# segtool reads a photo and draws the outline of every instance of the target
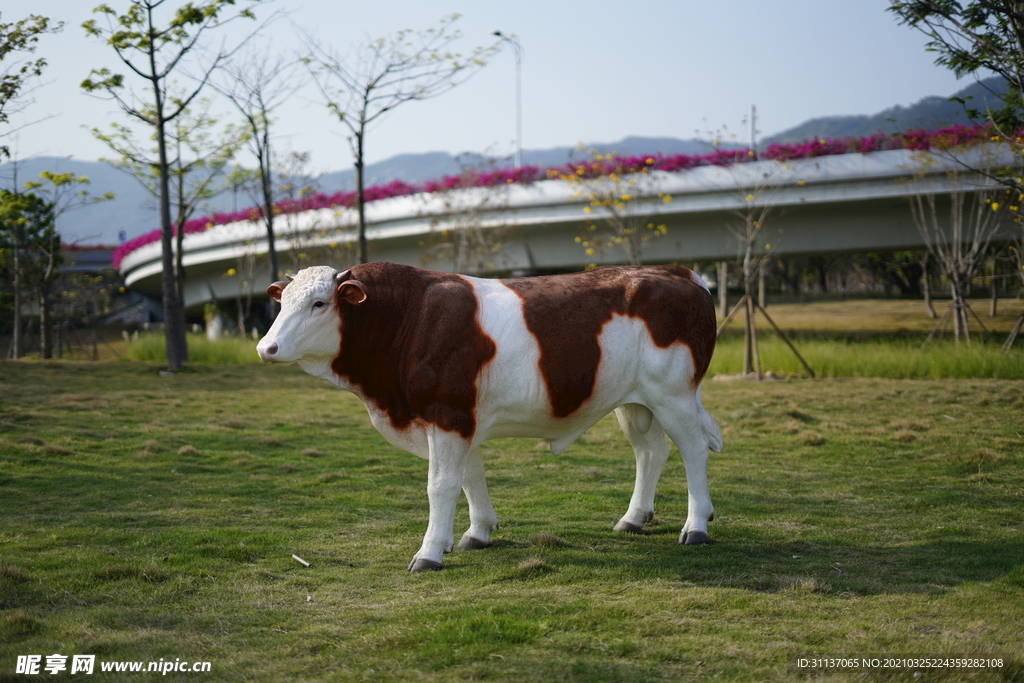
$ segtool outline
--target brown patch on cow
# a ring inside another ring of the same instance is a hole
[[[477,301],[469,282],[457,275],[438,273],[390,263],[374,263],[355,266],[336,289],[335,302],[340,317],[341,349],[330,365],[335,373],[359,388],[360,392],[386,414],[395,429],[403,430],[418,419],[468,439],[476,432],[476,380],[483,366],[494,357],[496,349],[494,341],[482,331],[477,320]],[[347,279],[361,283],[365,297],[351,297],[361,288],[348,286]]]
[[[547,387],[553,414],[557,417],[568,417],[592,395],[601,354],[598,338],[604,325],[615,313],[644,320],[654,344],[663,349],[680,342],[690,348],[695,368],[693,387],[698,386],[707,370],[715,347],[716,327],[714,302],[709,292],[694,279],[690,270],[676,266],[611,266],[580,273],[502,281],[522,299],[526,326],[536,338],[540,349],[540,370]]]

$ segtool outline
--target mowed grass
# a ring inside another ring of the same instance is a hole
[[[491,494],[502,523],[491,549],[451,553],[442,572],[406,573],[426,526],[425,462],[385,444],[353,397],[288,367],[197,366],[168,378],[144,363],[0,363],[0,368],[0,681],[31,680],[13,673],[18,654],[94,654],[101,661],[209,660],[211,673],[162,675],[165,680],[252,681],[671,681],[701,679],[768,681],[808,678],[795,665],[798,657],[818,655],[1000,655],[1006,662],[999,671],[875,672],[866,680],[1022,680],[1024,668],[1024,382],[999,380],[902,381],[871,379],[706,383],[702,398],[723,427],[726,449],[710,459],[710,484],[716,511],[709,546],[681,547],[676,542],[687,504],[683,467],[675,453],[660,482],[656,519],[645,536],[611,531],[630,499],[634,467],[626,442],[609,417],[556,459],[536,440],[502,440],[483,447]],[[153,675],[102,674],[98,667],[91,680],[153,680]],[[825,680],[865,680],[860,671],[832,674]],[[456,535],[468,525],[464,502],[457,514]]]

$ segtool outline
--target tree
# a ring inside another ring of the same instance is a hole
[[[29,271],[29,279],[35,290],[40,310],[40,336],[41,356],[46,359],[51,358],[53,349],[52,296],[53,285],[60,276],[59,268],[63,261],[62,246],[58,226],[61,216],[67,212],[85,206],[114,199],[113,192],[95,197],[82,187],[90,182],[87,176],[77,176],[71,172],[59,173],[44,171],[39,174],[40,180],[26,182],[23,189],[41,195],[50,205],[51,225],[47,227],[36,244],[37,258],[36,267]]]
[[[793,166],[777,161],[756,163],[745,161],[742,157],[757,158],[753,148],[734,151],[734,163],[726,168],[732,176],[736,189],[735,209],[731,211],[733,218],[727,222],[727,228],[737,241],[744,294],[719,326],[720,333],[742,306],[745,314],[743,375],[749,375],[753,372],[758,380],[763,377],[757,338],[756,311],[759,310],[800,361],[812,378],[814,373],[755,297],[755,288],[762,279],[772,252],[772,238],[766,229],[767,221],[777,209],[782,195],[795,185],[802,185],[803,181],[793,181]]]
[[[984,113],[1009,137],[1024,124],[1024,18],[1024,4],[1016,0],[977,0],[965,3],[954,0],[892,0],[888,10],[896,15],[901,22],[925,33],[930,39],[926,49],[938,54],[936,64],[949,68],[959,77],[988,72],[997,74],[1007,81],[1007,89],[1001,93],[996,93],[1003,107],[982,112],[971,108],[968,112],[973,119]]]
[[[932,334],[952,315],[955,338],[958,344],[962,337],[969,342],[968,312],[972,312],[965,300],[966,287],[981,265],[993,240],[1003,227],[1013,194],[1011,190],[989,183],[979,174],[967,172],[954,167],[946,173],[949,184],[948,207],[940,203],[935,193],[919,192],[909,196],[913,218],[929,252],[935,259],[950,284],[952,301],[946,313],[940,320]],[[924,155],[921,162],[927,166],[934,161],[930,155]]]
[[[163,272],[162,289],[166,349],[169,370],[179,370],[187,357],[185,330],[180,310],[182,303],[178,296],[172,239],[171,192],[171,161],[168,146],[168,126],[183,113],[200,94],[214,71],[231,53],[222,50],[199,63],[194,59],[201,50],[201,40],[208,31],[224,24],[220,14],[236,0],[207,0],[199,4],[189,2],[172,11],[164,27],[158,27],[167,0],[132,0],[130,8],[121,16],[105,4],[93,9],[106,20],[106,27],[93,19],[82,24],[87,34],[105,41],[131,73],[144,81],[148,94],[148,100],[125,88],[125,76],[105,68],[92,70],[81,86],[89,93],[104,93],[116,102],[129,118],[151,129],[157,149],[157,157],[147,161],[158,180]],[[184,72],[190,58],[199,70],[189,91],[176,95],[172,94],[172,76]],[[237,17],[254,17],[248,8],[239,11]]]
[[[858,265],[871,275],[879,278],[884,282],[887,294],[891,289],[897,289],[902,296],[917,297],[921,295],[923,278],[925,274],[923,252],[919,250],[905,250],[901,251],[875,252],[860,254],[856,260]]]
[[[494,218],[497,212],[507,210],[509,183],[478,184],[481,175],[490,172],[497,161],[491,157],[479,163],[462,163],[458,183],[452,187],[422,194],[424,202],[435,205],[440,204],[441,211],[432,217],[430,237],[419,245],[425,249],[420,263],[425,266],[435,261],[449,261],[452,272],[475,276],[479,276],[505,266],[500,254],[505,242],[514,230],[516,226],[502,225]]]
[[[954,160],[977,175],[992,179],[1009,188],[1018,197],[1014,204],[1020,204],[1024,194],[1024,177],[1019,162],[1024,153],[1024,139],[1020,134],[1024,124],[1024,4],[1018,0],[976,0],[964,3],[953,0],[892,0],[889,9],[902,23],[922,31],[930,38],[927,49],[938,54],[936,63],[952,70],[958,77],[993,72],[1005,79],[1007,86],[1004,92],[996,94],[1003,105],[999,108],[988,108],[983,112],[969,108],[968,114],[974,117],[983,114],[989,118],[997,131],[997,137],[1009,146],[1017,158],[1017,167],[1010,166],[992,171],[987,167],[969,163],[951,154]],[[1008,350],[1020,328],[1019,324],[1011,334],[1004,348]],[[955,320],[966,334],[966,321],[958,316]]]
[[[354,160],[358,217],[359,262],[368,262],[368,248],[366,234],[364,178],[365,143],[369,125],[400,105],[406,102],[433,98],[464,82],[483,66],[499,49],[500,39],[487,48],[477,48],[467,57],[447,51],[461,34],[451,26],[459,19],[458,13],[441,20],[439,27],[417,32],[402,29],[392,37],[376,39],[350,60],[344,59],[307,36],[312,51],[303,60],[317,84],[329,110],[350,133],[349,141]]]
[[[784,333],[775,323],[754,294],[754,287],[762,283],[772,252],[774,238],[766,231],[766,223],[779,207],[782,196],[793,187],[803,185],[804,180],[794,181],[794,169],[792,165],[781,161],[758,161],[756,149],[756,108],[752,107],[750,122],[751,143],[749,148],[724,149],[722,144],[727,128],[713,134],[711,144],[718,150],[723,160],[732,161],[721,172],[730,174],[734,189],[734,208],[726,226],[737,241],[744,294],[718,327],[718,335],[722,332],[736,313],[743,309],[745,314],[743,376],[755,376],[758,381],[763,377],[757,337],[756,314],[758,310],[792,351],[813,379],[815,374]],[[725,268],[719,267],[720,279],[724,279]]]
[[[575,190],[573,198],[583,198],[588,202],[583,211],[588,214],[598,213],[601,222],[588,221],[586,235],[575,238],[589,256],[612,246],[620,246],[631,265],[643,264],[643,247],[651,238],[666,234],[667,227],[652,220],[654,202],[670,202],[672,197],[658,190],[658,176],[647,167],[655,161],[649,158],[639,167],[629,166],[610,153],[603,155],[598,151],[590,149],[591,162],[571,163],[568,171],[559,176]]]
[[[185,225],[203,204],[227,188],[223,180],[229,169],[229,165],[248,138],[246,133],[230,124],[218,133],[214,130],[219,122],[209,114],[209,102],[200,98],[192,107],[186,108],[174,119],[168,123],[165,131],[167,144],[170,203],[173,213],[174,280],[180,321],[184,329],[184,292],[186,273],[183,265]],[[114,123],[109,134],[93,128],[92,133],[120,156],[115,159],[104,160],[131,175],[159,202],[162,179],[151,161],[160,152],[156,149],[146,148],[135,139],[134,131],[128,126]]]
[[[1019,281],[1019,293],[1024,296],[1024,212],[1021,211],[1021,206],[1011,207],[1011,211],[1015,209],[1017,214],[1014,218],[1015,230],[1015,236],[1009,248],[1012,256],[1012,262]],[[1015,340],[1024,324],[1024,312],[1022,312],[1002,348],[1003,352],[1008,352],[1013,345]]]
[[[23,99],[26,94],[25,89],[32,79],[40,75],[47,64],[44,58],[15,61],[10,58],[16,53],[33,53],[40,36],[61,30],[62,22],[52,23],[49,18],[31,14],[28,18],[12,23],[0,23],[0,138],[8,136],[12,132],[6,129],[11,114],[21,111],[28,103]],[[9,156],[9,148],[5,145],[0,145],[0,157]]]
[[[15,192],[0,188],[0,249],[5,263],[12,274],[14,299],[13,304],[13,335],[10,357],[17,359],[25,353],[22,344],[22,289],[35,279],[35,271],[41,267],[40,250],[49,245],[50,262],[59,266],[59,236],[54,236],[53,205],[38,195],[30,192]]]
[[[275,213],[274,155],[272,129],[272,112],[287,101],[303,83],[296,78],[295,64],[279,56],[272,58],[267,50],[250,48],[237,59],[233,59],[224,65],[222,71],[224,78],[214,82],[214,87],[231,101],[242,116],[247,130],[249,149],[257,161],[256,174],[258,192],[253,198],[257,203],[266,228],[271,284],[281,279],[275,239],[274,221]],[[271,321],[275,317],[280,304],[271,299],[270,304]]]

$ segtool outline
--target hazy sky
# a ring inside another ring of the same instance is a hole
[[[285,9],[289,18],[274,24],[261,44],[270,52],[296,55],[304,48],[296,27],[302,27],[342,54],[403,28],[426,29],[453,12],[462,13],[460,52],[491,43],[493,29],[518,35],[523,49],[522,72],[523,144],[526,149],[615,141],[631,135],[687,137],[725,125],[748,136],[740,122],[756,104],[762,135],[769,135],[816,116],[873,113],[895,104],[910,104],[927,95],[949,95],[967,84],[934,64],[921,33],[898,24],[887,10],[888,0],[797,0],[708,2],[684,0],[607,1],[519,0],[515,2],[415,0],[376,0],[356,3],[339,0],[280,0],[255,6],[260,19]],[[93,67],[123,71],[112,50],[81,30],[98,0],[37,0],[1,14],[6,23],[35,12],[66,22],[63,32],[42,38],[36,52],[51,64],[20,122],[39,120],[5,141],[20,158],[47,155],[92,160],[111,155],[87,130],[125,119],[114,104],[85,95],[78,86]],[[512,50],[506,48],[470,81],[434,100],[404,104],[375,125],[367,138],[366,155],[371,162],[409,151],[486,152],[496,156],[512,155],[515,145],[515,70]],[[313,171],[326,172],[350,167],[351,156],[342,126],[329,116],[315,88],[306,87],[277,112],[278,147],[312,153]],[[116,10],[127,8],[127,0],[106,0]]]

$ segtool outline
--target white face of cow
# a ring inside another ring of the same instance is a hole
[[[302,269],[290,283],[276,283],[267,290],[270,295],[281,303],[281,310],[271,328],[257,346],[257,351],[263,362],[290,363],[302,361],[329,361],[339,353],[341,340],[339,326],[340,320],[335,297],[339,288],[343,298],[356,305],[366,299],[365,287],[355,280],[347,279],[339,283],[338,278],[347,277],[347,273],[340,273],[327,265]]]

